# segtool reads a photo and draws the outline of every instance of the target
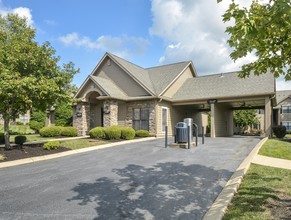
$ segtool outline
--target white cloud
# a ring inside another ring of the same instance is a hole
[[[285,81],[283,77],[282,76],[280,77],[276,80],[276,90],[291,90],[291,81]]]
[[[33,26],[34,21],[33,20],[31,12],[32,11],[28,8],[24,7],[20,7],[12,9],[5,7],[2,3],[2,1],[0,1],[0,14],[4,16],[5,16],[9,13],[13,13],[18,15],[22,18],[26,18],[27,22],[28,25]]]
[[[80,36],[78,33],[74,32],[69,34],[68,34],[59,38],[65,45],[70,46],[83,47],[87,49],[92,49],[106,51],[111,52],[123,57],[128,57],[134,54],[136,55],[143,54],[149,44],[149,42],[147,39],[139,37],[131,37],[124,35],[119,37],[115,37],[107,35],[103,35],[96,39],[95,41],[90,38],[85,36]]]
[[[223,23],[222,16],[228,7],[230,0],[225,0],[221,3],[217,4],[215,0],[208,1],[202,0],[152,0],[152,25],[149,30],[150,34],[161,37],[167,45],[164,52],[159,61],[161,63],[169,63],[184,60],[192,60],[198,71],[199,75],[221,72],[234,71],[239,70],[242,65],[249,60],[254,60],[256,56],[252,55],[240,60],[235,63],[230,59],[229,55],[231,51],[226,42],[228,37],[225,31],[227,24]]]

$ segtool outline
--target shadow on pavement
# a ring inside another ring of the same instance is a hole
[[[77,200],[81,206],[91,203],[96,203],[96,219],[193,219],[201,219],[204,214],[220,192],[232,173],[226,170],[215,170],[211,168],[195,164],[189,165],[184,165],[183,162],[169,162],[157,164],[151,167],[145,167],[137,165],[129,165],[125,168],[112,170],[113,173],[118,175],[119,179],[111,179],[107,177],[100,178],[92,183],[80,183],[71,190],[78,194],[67,201]]]

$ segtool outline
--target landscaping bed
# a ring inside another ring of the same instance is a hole
[[[31,157],[42,156],[57,153],[66,151],[71,150],[71,149],[63,147],[59,147],[58,149],[52,150],[50,151],[43,149],[43,144],[33,144],[31,145],[26,145],[21,148],[22,147],[13,147],[13,149],[11,150],[6,150],[3,148],[0,149],[0,154],[4,155],[5,159],[4,160],[0,160],[0,164],[2,162],[11,161],[15,160],[29,158]]]

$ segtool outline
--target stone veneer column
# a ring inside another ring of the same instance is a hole
[[[77,105],[75,106],[73,106],[73,126],[77,129],[78,133],[79,136],[83,136],[87,134],[88,134],[90,123],[90,105],[87,103],[83,102],[81,103],[77,103]]]
[[[103,104],[103,113],[104,111],[103,117],[103,121],[104,127],[108,127],[114,125],[118,125],[118,105],[117,101],[113,100],[105,100]]]

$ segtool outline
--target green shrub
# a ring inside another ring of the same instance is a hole
[[[58,126],[47,126],[49,127],[45,127],[39,130],[40,135],[43,137],[53,137],[60,136],[62,131],[62,127]]]
[[[18,122],[17,120],[16,125],[24,125],[24,123],[19,121]]]
[[[4,133],[0,133],[0,144],[4,144],[5,142]]]
[[[39,132],[40,129],[44,127],[44,123],[43,122],[39,122],[37,121],[31,120],[29,123],[30,128],[38,132]]]
[[[61,135],[64,136],[70,137],[74,137],[78,136],[78,133],[76,128],[74,127],[62,127],[61,131]]]
[[[277,125],[279,126],[274,126],[273,129],[273,131],[276,137],[279,138],[284,138],[286,134],[286,127],[281,125]]]
[[[105,132],[103,127],[96,127],[92,129],[89,131],[89,134],[91,138],[104,138],[105,136]]]
[[[107,128],[104,129],[105,134],[106,138],[110,140],[113,139],[120,139],[121,135],[121,128],[118,126],[112,125],[114,126],[111,126]]]
[[[129,127],[121,127],[121,138],[126,140],[130,140],[134,139],[135,135],[135,130],[133,128]]]
[[[58,149],[60,146],[60,142],[58,141],[50,141],[46,143],[43,145],[43,148],[46,150],[51,150]]]
[[[149,135],[149,131],[145,130],[137,130],[136,132],[135,130],[135,135],[138,137],[148,137]]]
[[[25,143],[27,139],[26,136],[20,135],[21,136],[16,136],[15,139],[15,144],[21,145],[22,147],[23,143]]]
[[[2,154],[0,154],[0,161],[2,161],[6,159],[6,156]]]

